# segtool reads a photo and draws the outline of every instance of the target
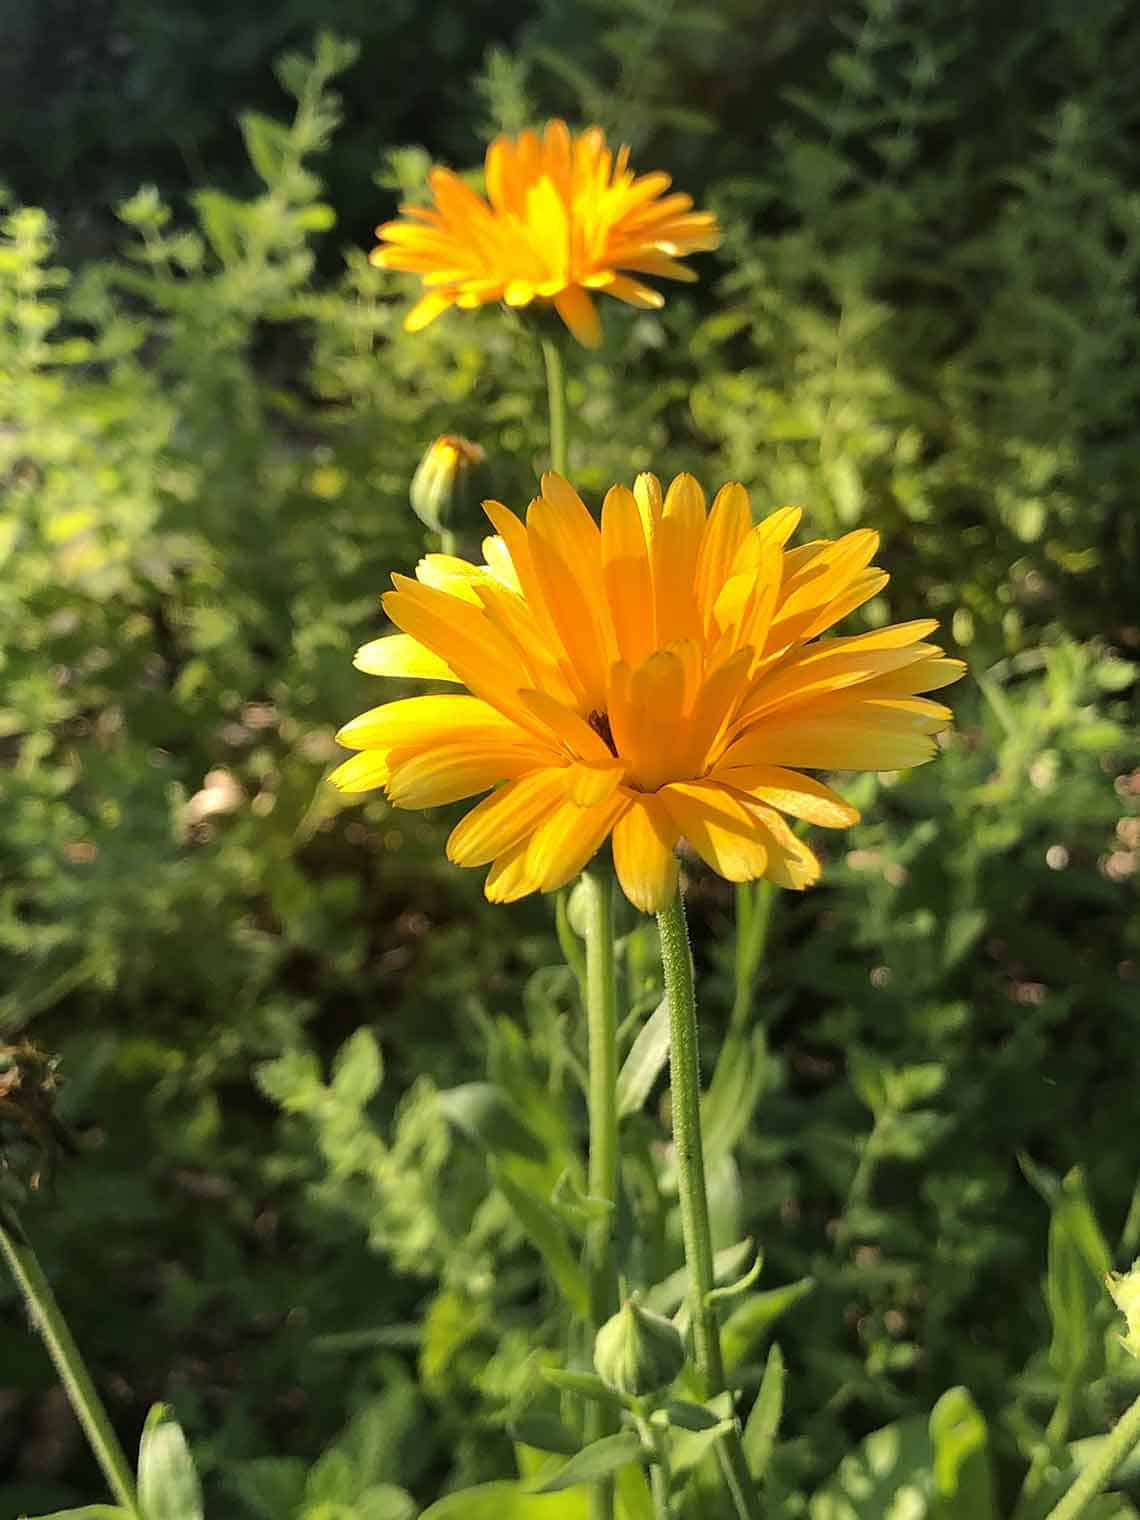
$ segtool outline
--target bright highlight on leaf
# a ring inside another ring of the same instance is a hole
[[[660,293],[635,277],[641,275],[691,281],[697,277],[679,260],[687,254],[717,248],[721,237],[713,213],[695,211],[689,195],[667,192],[672,181],[661,171],[637,177],[628,165],[629,149],[623,145],[615,156],[597,126],[573,136],[564,122],[550,121],[541,136],[528,130],[517,138],[499,137],[488,147],[485,163],[486,201],[449,170],[436,167],[429,176],[434,206],[401,206],[402,218],[376,228],[381,244],[370,256],[374,265],[420,274],[426,292],[404,321],[408,331],[419,331],[452,305],[466,309],[501,300],[514,307],[550,302],[578,341],[592,348],[601,342],[601,326],[591,295],[602,291],[638,308],[656,309],[665,303]]]
[[[344,726],[337,738],[359,752],[336,769],[332,781],[350,794],[382,786],[397,807],[428,808],[491,791],[452,831],[447,854],[460,866],[490,865],[485,894],[501,902],[563,886],[611,836],[616,870],[628,899],[645,912],[659,911],[671,898],[677,883],[676,845],[683,838],[717,872],[735,883],[763,877],[797,890],[817,880],[820,864],[782,815],[837,829],[857,821],[856,810],[804,769],[894,770],[931,759],[950,710],[919,695],[958,680],[965,667],[926,640],[936,621],[920,620],[850,637],[818,637],[884,587],[888,577],[871,564],[879,537],[868,529],[786,550],[800,513],[784,507],[753,527],[747,492],[737,483],[722,487],[709,510],[694,478],[677,476],[665,495],[651,474],[607,492],[599,526],[566,479],[547,473],[524,522],[497,501],[484,506],[499,534],[484,541],[484,565],[433,553],[420,562],[415,580],[396,575],[383,607],[402,633],[367,645],[357,664],[378,674],[434,677],[466,687],[466,693],[411,697],[375,708]]]

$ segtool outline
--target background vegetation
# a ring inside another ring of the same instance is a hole
[[[1136,1124],[1140,1011],[1140,744],[1137,733],[1140,272],[1140,13],[1121,0],[661,4],[659,0],[365,6],[294,0],[273,10],[110,0],[97,8],[21,1],[0,71],[0,157],[7,180],[0,251],[0,1032],[61,1052],[61,1109],[81,1147],[26,1211],[47,1267],[129,1442],[153,1399],[175,1403],[220,1516],[407,1515],[451,1486],[513,1471],[510,1432],[536,1392],[547,1345],[539,1269],[450,1091],[492,1073],[557,1153],[574,1151],[576,1004],[545,901],[494,911],[440,852],[450,817],[339,807],[322,785],[337,724],[372,700],[349,656],[379,625],[378,592],[422,550],[406,487],[422,448],[445,429],[478,439],[492,460],[495,494],[525,504],[545,446],[541,370],[532,337],[491,311],[403,335],[406,284],[367,265],[370,226],[420,187],[430,155],[473,166],[488,135],[556,113],[600,123],[722,215],[726,246],[660,314],[607,313],[607,351],[578,355],[571,379],[573,475],[588,495],[643,468],[744,480],[758,509],[801,500],[815,530],[879,526],[893,580],[871,618],[938,614],[971,666],[948,751],[926,770],[845,787],[867,821],[828,847],[825,884],[801,900],[779,896],[727,1108],[741,1120],[716,1136],[718,1231],[764,1242],[766,1289],[814,1281],[757,1311],[738,1340],[739,1377],[754,1390],[777,1313],[789,1395],[771,1481],[790,1515],[870,1520],[909,1474],[919,1515],[937,1512],[925,1417],[946,1389],[966,1386],[984,1417],[1003,1504],[1059,1401],[1064,1438],[1096,1437],[1134,1391],[1097,1277],[1140,1249]],[[44,1357],[0,1284],[0,1514],[39,1513],[100,1491]],[[723,1040],[735,994],[727,888],[690,869],[709,1051]],[[659,977],[648,932],[629,914],[624,965],[637,1008],[652,1009]],[[864,1499],[843,1457],[885,1425],[865,1462],[889,1475]],[[636,1119],[649,1156],[665,1132],[654,1087]],[[659,1263],[679,1261],[669,1214],[660,1218]],[[1101,1514],[1137,1513],[1120,1495]]]

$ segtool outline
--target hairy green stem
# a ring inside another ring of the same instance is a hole
[[[1116,1470],[1140,1440],[1140,1398],[1136,1399],[1110,1432],[1096,1455],[1048,1515],[1047,1520],[1076,1520],[1105,1488]]]
[[[607,867],[598,865],[582,873],[585,914],[589,1137],[588,1190],[590,1197],[607,1205],[589,1223],[586,1235],[586,1260],[589,1282],[591,1339],[617,1309],[617,1275],[612,1246],[617,1203],[619,1162],[617,1096],[617,997],[613,918],[613,876]],[[591,1487],[591,1520],[611,1520],[614,1502],[613,1478],[606,1478]],[[615,1430],[612,1412],[603,1404],[591,1402],[587,1409],[587,1440],[595,1440]]]
[[[140,1520],[134,1477],[105,1410],[34,1251],[14,1212],[0,1205],[0,1249],[25,1300],[31,1322],[39,1332],[54,1363],[71,1404],[117,1503],[136,1520]]]
[[[670,1010],[672,1123],[677,1167],[683,1240],[690,1281],[690,1301],[695,1359],[705,1398],[713,1398],[727,1390],[716,1312],[709,1297],[715,1285],[713,1252],[701,1136],[699,1046],[693,969],[683,902],[679,889],[670,905],[657,914],[666,994]],[[736,1427],[717,1444],[722,1470],[741,1520],[760,1520],[761,1509]]]
[[[557,340],[544,336],[541,340],[546,379],[549,413],[551,469],[566,477],[568,470],[568,441],[564,367],[561,350]]]

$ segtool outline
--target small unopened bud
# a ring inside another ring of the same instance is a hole
[[[681,1334],[670,1320],[642,1306],[635,1293],[600,1329],[595,1337],[594,1360],[597,1373],[609,1387],[626,1396],[641,1397],[664,1389],[677,1377],[686,1359]]]
[[[1127,1323],[1127,1333],[1119,1338],[1123,1346],[1134,1356],[1140,1358],[1140,1258],[1126,1274],[1109,1273],[1105,1281],[1119,1311],[1125,1316]]]
[[[410,497],[412,508],[426,527],[440,533],[451,531],[469,516],[473,517],[480,469],[485,457],[484,450],[478,445],[456,435],[443,435],[435,440],[424,453],[411,482]]]

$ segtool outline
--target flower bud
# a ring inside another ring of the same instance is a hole
[[[1119,1338],[1123,1346],[1134,1356],[1140,1358],[1140,1258],[1127,1274],[1109,1273],[1106,1279],[1107,1285],[1119,1311],[1124,1315],[1127,1321],[1127,1333]]]
[[[595,1337],[594,1360],[597,1373],[609,1387],[626,1396],[641,1397],[664,1389],[677,1377],[685,1361],[684,1347],[681,1335],[672,1321],[642,1306],[635,1293],[600,1329]]]
[[[410,488],[411,505],[419,518],[429,529],[441,533],[453,530],[474,507],[479,471],[485,457],[484,449],[457,435],[443,435],[435,440],[425,452],[414,474]]]

